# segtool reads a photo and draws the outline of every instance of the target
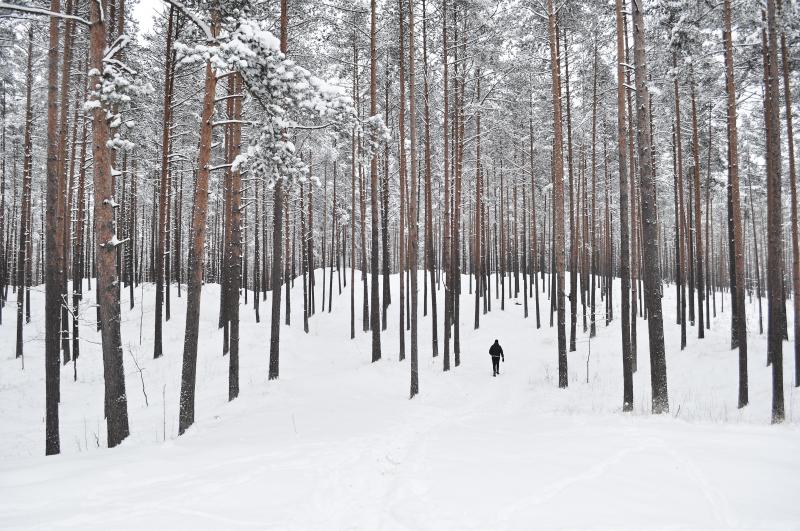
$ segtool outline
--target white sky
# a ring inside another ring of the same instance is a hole
[[[133,7],[133,16],[139,23],[140,34],[145,34],[151,31],[155,17],[163,8],[163,4],[162,0],[141,0]]]

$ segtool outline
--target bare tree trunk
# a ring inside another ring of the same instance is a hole
[[[335,259],[337,266],[337,270],[341,269],[338,267],[339,255],[337,245],[339,227],[337,209],[337,161],[333,160],[333,192],[332,213],[333,217],[332,224],[332,244],[329,283],[328,313],[332,311],[333,285],[333,268]],[[341,277],[339,274],[339,294],[341,294]]]
[[[308,257],[306,250],[306,243],[308,239],[307,217],[305,211],[305,186],[301,181],[299,190],[300,206],[299,210],[300,222],[300,238],[301,270],[303,293],[303,328],[306,335],[309,331],[308,318],[310,314],[309,299],[309,287],[310,281],[307,274],[309,266]],[[309,167],[311,165],[309,160]]]
[[[379,295],[379,224],[378,201],[379,192],[378,183],[378,167],[377,152],[371,153],[370,168],[371,204],[371,302],[370,324],[372,331],[372,362],[378,361],[381,357],[380,324],[381,309]],[[377,107],[377,60],[376,37],[376,0],[371,0],[370,45],[370,116],[376,116],[378,112]],[[373,143],[377,140],[372,138]]]
[[[445,272],[444,332],[444,344],[443,367],[444,372],[450,370],[450,331],[451,315],[450,311],[451,287],[452,282],[449,258],[450,240],[450,151],[449,136],[450,132],[449,115],[448,42],[447,19],[447,0],[442,0],[442,30],[443,96],[444,105],[443,110],[443,149],[444,217],[442,221],[444,228],[442,251],[442,268]]]
[[[6,82],[2,80],[2,95],[0,99],[0,193],[0,325],[2,324],[3,310],[7,300],[7,290],[10,279],[8,270],[10,249],[8,243],[12,238],[13,230],[7,233],[6,226],[6,119],[7,114],[6,101]],[[16,190],[16,173],[14,175],[14,190]],[[14,166],[16,169],[16,150],[14,155]],[[11,204],[13,209],[16,204]],[[14,146],[18,145],[15,140]]]
[[[435,281],[435,250],[433,238],[432,213],[431,166],[430,133],[429,93],[428,72],[427,43],[427,20],[426,1],[422,0],[423,18],[423,54],[424,76],[423,82],[425,135],[424,144],[425,184],[425,268],[428,272],[429,276],[431,304],[431,321],[432,353],[433,357],[438,356],[438,324],[437,291]]]
[[[391,267],[391,257],[389,249],[389,145],[387,141],[384,148],[383,174],[382,178],[381,195],[381,233],[382,255],[382,267],[383,281],[382,286],[383,292],[382,307],[383,311],[381,325],[382,330],[387,330],[387,321],[388,307],[391,302],[390,271]],[[387,54],[387,64],[385,74],[385,100],[384,104],[385,122],[388,128],[389,120],[389,86],[390,80],[388,62],[388,52]],[[336,191],[334,186],[334,195],[335,197]]]
[[[658,243],[657,201],[651,135],[650,99],[645,55],[644,20],[640,2],[633,1],[634,57],[637,101],[638,147],[640,166],[642,201],[644,282],[645,302],[648,314],[648,330],[650,354],[652,397],[652,409],[654,414],[665,413],[669,411],[661,300],[661,282]]]
[[[564,288],[564,219],[563,210],[564,201],[563,178],[563,169],[561,116],[559,59],[557,49],[558,35],[556,25],[556,12],[553,5],[553,0],[547,0],[552,87],[552,96],[554,112],[553,177],[554,230],[555,272],[557,282],[555,295],[558,317],[558,342],[559,388],[566,388],[568,384],[567,357],[566,351]]]
[[[400,99],[399,110],[400,169],[399,228],[398,242],[399,250],[399,339],[399,360],[405,360],[405,304],[406,242],[405,230],[406,214],[406,167],[405,134],[405,38],[404,31],[405,23],[404,0],[399,0],[399,95]]]
[[[592,212],[591,219],[592,226],[591,233],[591,273],[590,316],[590,325],[589,338],[596,337],[596,288],[595,284],[598,271],[597,264],[598,258],[596,233],[598,229],[596,211],[596,147],[597,113],[597,43],[595,42],[593,49],[593,59],[592,120],[592,135],[591,139],[592,149],[592,191],[591,208]]]
[[[100,313],[105,389],[105,398],[108,447],[115,447],[129,435],[120,325],[119,279],[116,275],[116,248],[118,244],[116,233],[113,170],[111,162],[111,149],[106,145],[111,136],[107,118],[108,109],[99,104],[93,111],[93,143],[94,199],[94,223],[96,239],[97,289]],[[90,33],[90,68],[96,72],[104,72],[104,56],[106,49],[106,25],[97,2],[89,4],[92,23]],[[97,86],[101,81],[96,74],[92,79],[90,86]]]
[[[710,329],[711,315],[710,303],[709,298],[715,298],[714,294],[710,291],[713,260],[713,228],[711,220],[711,208],[713,204],[713,200],[710,195],[711,189],[711,177],[712,131],[712,119],[711,112],[709,112],[709,120],[707,156],[705,202],[706,207],[705,218],[705,252],[706,262],[704,283],[705,283],[704,295],[705,299],[705,325],[706,329]],[[714,309],[714,317],[717,313]]]
[[[280,340],[280,331],[281,291],[283,275],[283,223],[284,189],[286,184],[283,179],[276,179],[273,195],[273,226],[271,288],[271,310],[270,343],[268,375],[269,381],[279,378]],[[288,50],[288,25],[287,0],[281,0],[280,7],[280,49],[282,53],[286,54]]]
[[[241,198],[242,181],[240,172],[236,169],[231,169],[229,186],[230,194],[230,216],[228,220],[230,237],[227,242],[228,270],[223,273],[229,278],[227,284],[228,292],[226,298],[226,316],[230,328],[229,345],[229,389],[228,398],[230,402],[239,395],[239,294],[242,281],[242,267],[241,263],[242,247]],[[239,74],[233,74],[229,80],[229,95],[235,96],[231,99],[233,107],[230,142],[231,147],[229,155],[232,164],[241,152],[241,129],[242,99],[240,95],[242,84]]]
[[[498,274],[500,277],[500,287],[499,292],[501,300],[501,310],[505,310],[505,295],[506,291],[505,284],[505,280],[507,269],[507,241],[506,234],[508,230],[505,221],[505,213],[507,209],[507,200],[504,179],[503,163],[501,158],[500,169],[500,189],[499,193],[500,211],[500,219],[499,223],[500,229],[499,253],[498,268]],[[551,301],[551,322],[552,320],[552,313],[554,297]]]
[[[466,67],[462,66],[459,70],[458,47],[462,49],[462,57],[466,57],[466,24],[464,20],[460,46],[456,46],[456,53],[454,54],[456,73],[454,77],[455,85],[456,102],[455,109],[456,119],[454,120],[455,138],[454,146],[455,150],[454,185],[451,237],[452,242],[451,257],[451,265],[453,272],[453,291],[452,304],[453,342],[454,366],[458,367],[460,363],[460,311],[462,246],[460,236],[463,231],[461,220],[464,139],[465,105],[465,91]],[[453,15],[454,19],[454,29],[458,27],[457,11],[454,7]],[[454,41],[458,44],[458,33],[456,33]],[[466,19],[462,15],[462,20]]]
[[[205,260],[205,234],[207,214],[208,192],[212,143],[212,124],[217,78],[210,63],[206,63],[204,95],[200,126],[200,136],[198,152],[197,173],[194,196],[188,266],[186,323],[181,381],[179,420],[179,434],[183,434],[194,422],[194,404],[201,293]],[[216,34],[218,13],[212,14],[212,31]]]
[[[623,411],[633,411],[633,362],[630,341],[630,271],[629,220],[628,203],[629,197],[626,143],[626,128],[625,113],[626,95],[624,67],[625,49],[624,43],[625,37],[625,30],[622,0],[616,0],[617,56],[617,121],[619,172],[620,252],[621,300],[621,336],[623,368]]]
[[[522,223],[521,246],[523,250],[521,254],[521,258],[522,262],[521,266],[523,279],[523,295],[524,317],[528,318],[528,253],[526,247],[527,225],[527,191],[525,186],[522,186]],[[524,158],[524,150],[523,152],[523,160]]]
[[[576,351],[577,290],[577,247],[576,242],[577,238],[575,208],[575,204],[572,139],[571,110],[569,75],[569,57],[566,30],[564,30],[564,43],[563,47],[564,53],[567,126],[567,154],[569,183],[570,233],[569,239],[570,245],[570,291],[569,295],[570,305],[570,325],[569,352]]]
[[[26,279],[26,265],[30,258],[27,249],[30,236],[29,214],[31,201],[32,155],[32,132],[33,122],[32,99],[33,76],[32,69],[34,27],[30,22],[28,36],[28,44],[26,68],[25,125],[23,143],[23,177],[21,201],[19,220],[19,239],[17,247],[16,279],[17,289],[16,357],[23,359],[24,365],[23,318]]]
[[[315,295],[316,291],[315,263],[314,258],[314,226],[313,207],[314,203],[313,192],[313,186],[309,185],[307,196],[307,238],[305,243],[308,265],[307,270],[309,274],[309,296],[308,301],[309,313],[309,317],[315,314],[316,306],[316,299]],[[309,172],[311,168],[311,155],[309,158]]]
[[[266,198],[264,201],[264,210],[262,210],[262,204],[259,198],[259,189],[260,185],[257,180],[253,182],[254,200],[253,205],[255,209],[253,213],[254,225],[254,231],[253,236],[254,244],[253,267],[252,271],[253,283],[253,303],[256,323],[260,323],[260,296],[264,281],[262,271],[261,242],[263,241],[265,258],[266,258],[266,241],[263,240],[263,228],[261,227],[260,219],[266,207]]]
[[[367,260],[366,219],[366,185],[364,173],[362,165],[359,160],[358,169],[359,195],[360,227],[360,263],[362,286],[363,290],[362,299],[362,329],[365,333],[370,330],[370,316],[369,309],[370,303],[369,296],[367,272],[368,267]],[[359,154],[361,149],[361,136],[359,132],[357,146]]]
[[[792,231],[792,274],[794,321],[795,379],[795,386],[800,388],[800,244],[798,234],[798,224],[797,176],[794,146],[791,87],[790,82],[790,57],[786,42],[785,30],[781,26],[781,48],[785,103],[786,109],[786,121],[789,167],[791,223]],[[781,4],[779,0],[777,8],[781,9]]]
[[[692,124],[692,146],[694,185],[694,213],[695,257],[696,268],[695,273],[695,284],[697,292],[697,318],[698,338],[704,338],[704,322],[703,299],[704,293],[702,227],[702,221],[700,197],[700,174],[699,151],[699,137],[697,123],[696,103],[694,82],[692,79],[691,90]]]
[[[81,147],[79,161],[78,189],[76,196],[77,208],[75,223],[75,247],[73,253],[73,334],[73,373],[76,377],[76,362],[80,354],[79,325],[80,313],[79,309],[82,298],[83,287],[82,282],[84,274],[84,238],[86,224],[85,220],[86,212],[85,169],[87,137],[87,119],[81,112],[82,129],[81,136]],[[133,246],[133,238],[128,243]],[[131,279],[131,286],[134,280]]]
[[[60,181],[60,211],[58,231],[62,239],[61,274],[61,349],[63,353],[63,363],[66,365],[70,359],[69,299],[67,297],[69,238],[69,225],[66,217],[70,211],[69,191],[67,187],[67,167],[66,162],[67,154],[69,97],[70,87],[70,75],[72,63],[72,53],[74,21],[66,19],[64,33],[59,111],[60,115],[59,121],[58,158]],[[73,9],[73,0],[66,0],[65,13],[71,14]]]
[[[754,261],[754,275],[756,278],[756,291],[759,313],[759,335],[763,335],[762,298],[761,271],[759,255],[759,249],[756,228],[755,213],[753,203],[753,198],[752,179],[748,172],[748,195],[750,206],[750,214],[752,233]]]
[[[681,351],[686,347],[686,303],[687,299],[686,288],[686,273],[691,265],[691,257],[687,256],[688,230],[684,205],[683,169],[681,119],[679,87],[677,76],[673,79],[675,99],[675,133],[677,157],[677,168],[675,178],[675,185],[677,190],[679,226],[678,230],[680,263],[679,273],[680,289],[680,314],[681,336]],[[673,54],[673,68],[676,68],[676,58]],[[688,253],[691,254],[690,243]]]
[[[482,188],[480,156],[481,126],[480,100],[481,96],[480,91],[480,68],[476,67],[476,81],[478,106],[475,117],[476,127],[476,174],[475,197],[475,229],[472,246],[475,280],[474,329],[478,329],[480,324],[480,309],[481,281],[483,277],[480,270],[481,242],[479,234],[479,228],[481,225],[481,213],[482,207],[481,200]],[[525,300],[527,301],[527,289]]]
[[[350,227],[350,276],[351,280],[350,293],[350,335],[351,339],[355,339],[355,234],[356,212],[355,194],[356,184],[356,138],[354,129],[351,134],[351,204]],[[357,94],[357,76],[358,64],[356,40],[355,16],[354,14],[353,27],[353,73],[352,77],[353,101],[356,102],[356,108],[358,113]]]
[[[326,300],[326,288],[327,248],[327,235],[328,206],[327,194],[328,186],[327,167],[328,169],[327,161],[323,160],[323,215],[322,238],[322,254],[321,258],[322,272],[322,311],[325,312]]]
[[[538,274],[537,276],[538,264],[537,258],[539,253],[537,235],[536,187],[536,179],[534,171],[534,148],[533,121],[531,117],[529,121],[530,162],[531,182],[531,246],[532,254],[531,265],[532,281],[534,285],[535,310],[536,316],[536,329],[541,328],[540,312]]]
[[[586,156],[584,151],[582,169],[582,206],[581,210],[582,214],[582,219],[581,223],[582,227],[581,264],[581,289],[583,328],[584,333],[588,332],[587,313],[587,307],[589,295],[590,257],[589,219],[588,204],[589,199],[588,190],[587,169]]]
[[[766,71],[765,104],[765,117],[767,137],[767,185],[768,253],[767,257],[768,323],[768,356],[772,365],[773,389],[772,402],[772,423],[781,423],[784,419],[783,364],[783,338],[782,321],[784,313],[783,290],[783,239],[782,218],[781,161],[779,95],[779,75],[777,53],[777,20],[775,0],[767,0],[767,25],[768,33],[767,60],[764,66]]]
[[[411,173],[410,178],[410,193],[408,214],[409,226],[409,250],[411,311],[410,315],[411,325],[411,340],[410,363],[411,372],[410,399],[419,393],[418,370],[418,347],[417,343],[418,331],[417,309],[418,243],[417,200],[417,140],[415,100],[415,52],[414,29],[414,0],[409,0],[409,100]]]
[[[172,46],[174,7],[171,6],[168,14],[166,42],[165,64],[165,77],[163,101],[163,120],[161,170],[159,195],[158,248],[156,256],[156,287],[154,345],[154,358],[160,358],[163,354],[162,333],[163,325],[164,271],[166,227],[166,220],[168,205],[167,190],[169,174],[170,132],[171,126],[173,75],[172,52]]]
[[[58,159],[58,146],[57,123],[59,23],[57,17],[50,17],[49,30],[47,100],[47,172],[46,233],[45,314],[52,316],[61,315],[61,276],[63,256],[63,247],[59,241],[58,222],[62,200]],[[46,455],[60,454],[59,421],[60,381],[59,377],[60,319],[46,319],[45,335]],[[53,12],[60,12],[60,0],[51,0],[49,9]]]
[[[290,326],[291,322],[291,289],[294,285],[295,275],[295,251],[294,242],[290,243],[290,235],[294,235],[296,231],[296,226],[292,226],[291,205],[292,183],[285,180],[283,191],[283,212],[284,216],[283,221],[285,228],[284,233],[283,250],[285,258],[283,271],[285,292],[284,322],[286,326]]]
[[[627,208],[623,212],[622,203],[622,194],[620,198],[620,225],[625,227],[627,242],[621,238],[620,255],[626,257],[621,259],[622,291],[622,314],[628,313],[626,307],[630,306],[630,317],[627,326],[623,315],[623,333],[628,334],[628,346],[632,373],[637,372],[636,306],[637,282],[636,277],[637,231],[636,198],[637,194],[634,147],[634,119],[631,94],[625,89],[625,100],[627,107],[628,159],[627,163],[628,179],[627,183],[629,187],[626,198]],[[623,18],[625,64],[631,64],[628,38],[627,16]],[[625,84],[631,87],[630,68],[625,68]],[[628,275],[627,281],[622,270],[627,266]],[[627,8],[623,0],[623,9]],[[630,291],[625,288],[626,282]],[[618,83],[623,84],[621,78]]]

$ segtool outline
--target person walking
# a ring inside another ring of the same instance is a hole
[[[504,363],[504,355],[503,350],[499,343],[496,338],[494,342],[488,351],[492,360],[493,373],[493,377],[496,377],[499,373],[499,366],[501,359]]]

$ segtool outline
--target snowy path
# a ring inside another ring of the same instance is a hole
[[[384,360],[369,364],[369,336],[358,331],[356,342],[349,341],[349,306],[346,296],[334,300],[334,313],[313,316],[310,335],[303,335],[298,290],[293,301],[294,326],[283,330],[281,380],[266,383],[267,321],[255,325],[250,308],[243,310],[241,398],[227,404],[227,359],[220,356],[216,315],[218,291],[212,285],[204,291],[196,425],[183,438],[174,437],[184,299],[173,299],[173,317],[167,326],[166,359],[151,361],[148,338],[138,347],[139,307],[127,319],[123,336],[142,365],[150,406],[145,406],[138,373],[129,357],[126,364],[132,436],[120,449],[96,449],[93,436],[103,437],[99,351],[88,346],[78,366],[79,382],[71,382],[72,367],[63,369],[62,447],[66,455],[43,459],[41,355],[34,314],[25,373],[7,352],[0,361],[0,413],[4,434],[0,441],[0,528],[85,529],[173,528],[190,529],[348,529],[715,528],[799,528],[800,507],[794,502],[800,487],[800,400],[788,377],[794,363],[787,359],[787,425],[769,426],[769,372],[763,368],[763,338],[755,337],[751,349],[751,405],[743,413],[736,410],[735,354],[724,348],[728,316],[720,313],[707,339],[699,344],[690,328],[690,348],[681,353],[667,337],[672,415],[659,418],[648,415],[649,385],[645,321],[639,321],[639,371],[635,377],[636,409],[632,415],[621,415],[621,363],[615,350],[619,329],[600,325],[592,346],[589,384],[585,383],[587,342],[579,324],[578,352],[570,354],[570,389],[557,390],[555,335],[547,325],[549,304],[543,299],[541,331],[522,318],[522,307],[510,304],[483,317],[480,331],[472,331],[472,299],[465,294],[462,305],[462,365],[448,373],[441,372],[441,358],[430,358],[428,319],[421,325],[421,396],[408,401],[408,361],[397,362],[396,334],[384,335]],[[492,378],[487,348],[497,336],[507,354],[499,378]],[[144,331],[152,326],[152,292],[145,291]],[[10,345],[11,327],[0,327],[0,340]],[[166,406],[166,443],[162,428]]]

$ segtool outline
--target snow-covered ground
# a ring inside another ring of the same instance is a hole
[[[165,326],[165,357],[152,361],[153,288],[136,289],[137,307],[127,312],[128,293],[123,291],[123,337],[131,436],[120,448],[106,450],[99,340],[89,321],[82,328],[82,352],[74,383],[72,365],[61,368],[61,456],[44,457],[43,293],[33,292],[32,321],[25,329],[25,370],[14,357],[14,306],[5,308],[0,342],[0,528],[83,529],[177,528],[188,529],[373,529],[694,528],[800,528],[800,393],[793,385],[792,341],[785,343],[786,424],[770,426],[771,372],[765,365],[766,336],[759,336],[755,306],[749,307],[750,406],[737,410],[737,352],[729,350],[729,314],[719,312],[704,340],[690,327],[687,350],[680,351],[673,287],[664,287],[670,415],[651,416],[646,321],[638,320],[639,370],[634,377],[635,412],[622,414],[622,376],[618,320],[606,327],[599,312],[598,336],[590,342],[579,321],[577,352],[569,353],[569,389],[558,390],[555,329],[549,327],[549,302],[541,297],[542,329],[535,329],[533,301],[526,321],[521,304],[492,302],[493,312],[481,316],[480,330],[472,330],[474,299],[465,291],[461,306],[461,366],[443,374],[441,357],[431,358],[429,319],[420,317],[420,396],[408,401],[409,363],[398,359],[396,276],[388,332],[382,335],[383,360],[370,364],[370,335],[361,332],[361,283],[356,283],[356,340],[349,340],[349,292],[334,297],[334,312],[313,315],[307,336],[302,329],[302,285],[294,286],[292,326],[281,331],[281,380],[267,382],[269,302],[262,302],[262,322],[256,325],[251,306],[242,309],[241,396],[227,403],[227,357],[221,356],[221,331],[217,329],[219,286],[207,286],[203,294],[195,427],[177,438],[177,405],[185,311],[173,288],[172,318]],[[498,337],[507,355],[498,378],[492,378],[488,347]],[[321,304],[321,274],[318,270],[317,302]],[[94,294],[87,295],[87,314]]]

